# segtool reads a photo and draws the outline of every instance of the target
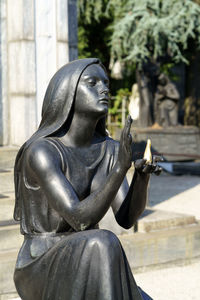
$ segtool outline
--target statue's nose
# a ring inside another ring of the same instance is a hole
[[[101,92],[99,93],[103,94],[108,95],[109,91],[109,89],[105,84],[102,88]]]

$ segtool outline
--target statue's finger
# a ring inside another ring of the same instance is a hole
[[[128,120],[132,125],[133,120],[129,114],[127,118]]]
[[[130,134],[130,130],[132,122],[132,119],[130,115],[129,115],[126,120],[125,128],[125,132],[127,136]]]
[[[155,175],[159,176],[161,174],[162,170],[162,168],[158,166],[157,167],[154,172]]]
[[[139,159],[135,161],[135,168],[138,169],[142,169],[146,162],[146,159]]]
[[[128,136],[128,140],[130,145],[132,144],[132,136],[129,132]]]
[[[143,168],[143,173],[151,173],[152,165],[145,165],[144,170]]]
[[[151,166],[150,172],[153,173],[154,173],[157,167],[157,166],[158,165],[154,164],[149,165]]]
[[[145,169],[145,173],[154,173],[157,167],[157,165],[155,164],[150,164],[146,165]]]
[[[154,164],[158,162],[162,162],[164,160],[162,156],[160,155],[153,155],[153,164]]]
[[[126,134],[127,128],[127,123],[125,123],[125,125],[123,129],[122,130],[121,134],[121,138],[124,142],[124,137],[125,137],[127,133]]]

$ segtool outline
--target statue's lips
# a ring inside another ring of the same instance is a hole
[[[101,98],[103,99],[99,99],[99,102],[104,104],[108,104],[109,100],[109,98]]]

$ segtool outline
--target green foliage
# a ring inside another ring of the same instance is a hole
[[[114,96],[121,87],[129,89],[134,81],[134,72],[136,67],[142,67],[143,63],[149,60],[160,64],[162,72],[168,75],[172,80],[177,80],[172,73],[173,67],[178,62],[191,63],[193,57],[200,47],[200,0],[97,0],[78,0],[79,22],[79,57],[99,57],[108,70],[110,60],[122,60],[125,65],[123,79],[119,80],[112,80],[112,93]],[[185,124],[191,124],[200,126],[200,104],[194,96],[193,90],[190,86],[186,86],[187,93],[187,98],[185,104]],[[110,109],[115,113],[121,101],[116,99],[116,105]],[[193,84],[198,88],[198,83]]]
[[[114,100],[111,104],[111,106],[109,109],[109,115],[110,113],[112,123],[113,123],[118,126],[122,127],[122,114],[125,112],[125,117],[127,117],[128,113],[128,106],[127,104],[131,93],[128,88],[122,88],[118,90],[115,97],[114,96]],[[124,112],[122,111],[123,109],[123,101],[125,101],[125,108],[124,106],[125,111]]]
[[[200,9],[199,5],[190,0],[121,0],[79,0],[79,12],[84,13],[87,21],[91,23],[93,19],[98,21],[103,17],[112,19],[112,35],[110,43],[112,57],[141,65],[148,58],[152,58],[156,59],[162,56],[169,55],[175,63],[182,61],[186,63],[188,62],[184,52],[188,48],[188,44],[191,39],[196,40],[196,44],[200,47]]]
[[[156,59],[167,54],[176,62],[182,61],[186,63],[188,62],[184,54],[184,50],[187,50],[189,39],[196,39],[198,47],[200,44],[200,6],[189,0],[169,0],[165,1],[159,0],[127,0],[127,7],[124,11],[124,16],[114,24],[114,30],[111,43],[112,47],[112,55],[117,58],[135,62],[140,64],[148,58],[152,58]]]
[[[130,97],[131,93],[128,88],[122,88],[118,90],[116,94],[114,103],[113,107],[109,108],[109,113],[113,115],[116,115],[117,114],[119,109],[121,109],[123,99],[125,98],[126,100]]]
[[[101,17],[104,17],[106,13],[106,8],[108,5],[109,0],[79,0],[78,3],[78,14],[79,18],[82,17],[84,17],[84,22],[88,24],[91,24],[93,20],[100,22]]]
[[[105,16],[105,12],[103,9],[105,8],[108,1],[106,0],[101,0],[95,1],[91,0],[85,1],[87,0],[79,0],[78,3],[78,48],[79,58],[92,57],[98,57],[106,67],[108,69],[109,64],[110,60],[110,47],[109,43],[112,32],[110,27],[111,19]]]
[[[195,126],[200,127],[200,99],[196,102],[194,98],[193,97],[189,97],[185,99],[184,104],[185,113],[184,114],[184,125],[193,126]]]
[[[178,81],[180,79],[178,75],[177,77],[177,74],[174,73],[173,69],[176,65],[175,63],[171,62],[167,63],[163,63],[161,66],[160,64],[160,72],[165,74],[170,80],[174,81]]]
[[[195,126],[197,125],[196,114],[196,107],[194,99],[195,98],[189,97],[185,99],[184,106],[185,111],[184,118],[184,124],[186,125]]]

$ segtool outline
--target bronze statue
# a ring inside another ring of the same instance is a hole
[[[109,81],[105,70],[99,59],[82,59],[70,63],[62,67],[54,76],[50,82],[45,95],[42,112],[42,120],[38,130],[21,148],[17,156],[15,166],[15,182],[16,202],[14,216],[15,220],[20,220],[21,232],[24,236],[24,242],[19,253],[14,274],[14,281],[20,297],[24,300],[124,300],[152,299],[138,288],[133,277],[123,249],[118,239],[111,231],[98,229],[98,224],[111,205],[115,216],[116,220],[123,228],[131,228],[145,208],[149,177],[151,172],[160,173],[160,169],[156,164],[156,157],[151,164],[146,165],[144,159],[135,161],[135,171],[130,188],[126,180],[126,172],[130,168],[132,160],[132,139],[130,134],[131,118],[128,118],[119,143],[107,136],[105,125],[105,118],[108,111],[109,91]]]
[[[155,95],[155,101],[154,108],[155,122],[154,127],[156,123],[157,124],[163,127],[177,126],[178,124],[178,102],[180,98],[179,92],[178,91],[174,83],[170,81],[168,77],[162,73],[161,73],[159,77],[158,78],[158,84],[157,89]]]

